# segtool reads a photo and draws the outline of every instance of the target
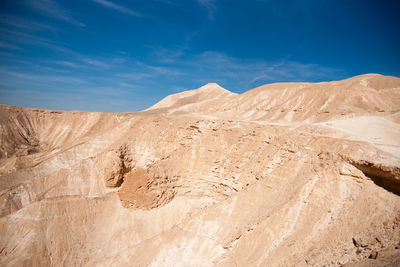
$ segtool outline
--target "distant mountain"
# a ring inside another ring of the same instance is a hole
[[[364,114],[391,113],[400,111],[400,78],[385,76],[377,74],[367,74],[336,82],[306,83],[278,83],[261,86],[239,95],[231,93],[216,84],[208,84],[196,90],[188,91],[168,96],[148,110],[154,110],[158,109],[169,114],[176,112],[194,112],[226,118],[231,118],[253,120],[290,122],[295,121],[323,121],[329,119]]]

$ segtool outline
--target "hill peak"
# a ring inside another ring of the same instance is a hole
[[[208,90],[218,90],[229,91],[227,90],[226,89],[222,87],[218,84],[214,82],[209,82],[211,83],[208,83],[204,85],[197,89],[197,90],[201,91]]]
[[[213,100],[228,97],[226,96],[237,95],[225,89],[216,83],[208,83],[197,89],[185,91],[178,93],[170,95],[166,97],[156,104],[148,109],[149,110],[153,109],[168,108],[177,108],[191,104],[200,103],[204,101],[211,101]]]

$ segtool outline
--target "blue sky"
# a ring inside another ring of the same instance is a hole
[[[135,111],[145,109],[170,94],[197,88],[209,82],[216,82],[230,91],[241,93],[266,83],[307,81],[312,82],[336,80],[366,73],[377,73],[400,76],[400,2],[387,0],[256,0],[252,1],[218,0],[67,0],[5,0],[0,2],[0,103],[20,106],[67,110],[80,110],[118,112]]]

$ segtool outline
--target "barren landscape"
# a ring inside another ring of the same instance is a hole
[[[315,83],[279,83],[265,85],[237,95],[212,82],[198,89],[171,95],[144,111],[129,113],[107,113],[72,111],[57,111],[0,105],[0,266],[400,266],[400,78],[375,74],[367,74],[340,81]]]

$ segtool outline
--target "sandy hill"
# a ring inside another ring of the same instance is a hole
[[[201,108],[207,105],[212,105],[224,100],[229,99],[236,95],[221,87],[215,83],[209,83],[199,88],[179,93],[168,96],[148,109],[146,110],[169,110],[171,109],[186,110],[184,109],[191,110],[195,107]]]
[[[168,96],[152,107],[142,112],[117,114],[72,111],[68,112],[0,106],[0,266],[297,266],[398,266],[400,262],[400,78],[368,74],[336,82],[312,83],[284,83],[264,85],[239,95],[230,92],[213,83],[197,89]]]
[[[216,84],[209,84],[198,89],[168,96],[148,110],[158,110],[169,114],[180,112],[194,112],[227,118],[246,120],[292,122],[292,121],[309,122],[322,121],[347,116],[386,113],[395,113],[400,111],[399,101],[400,79],[395,77],[387,77],[377,74],[367,74],[336,82],[306,83],[279,83],[265,85],[251,90],[240,95],[234,94],[227,91]]]

